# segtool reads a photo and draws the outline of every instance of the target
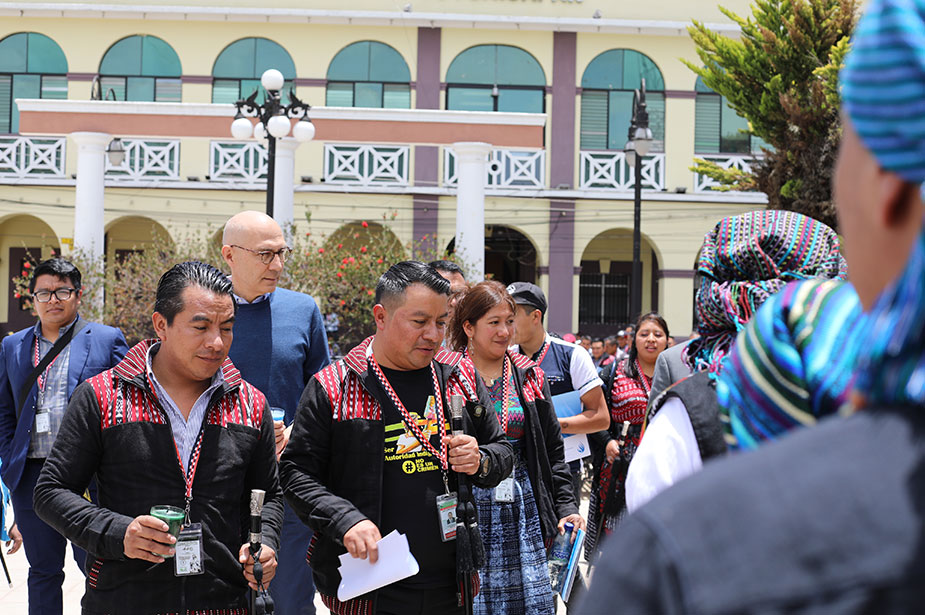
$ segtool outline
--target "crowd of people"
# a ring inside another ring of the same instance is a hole
[[[81,608],[88,614],[199,614],[314,613],[314,588],[333,614],[554,614],[560,585],[550,574],[550,546],[583,534],[591,584],[579,573],[566,605],[576,613],[853,612],[908,612],[923,601],[921,435],[925,397],[925,239],[921,185],[925,180],[925,1],[873,0],[856,34],[842,77],[845,120],[833,187],[848,259],[834,229],[796,212],[757,211],[724,218],[707,234],[696,266],[695,331],[675,344],[665,318],[652,311],[605,339],[546,331],[546,294],[532,282],[466,281],[463,269],[449,261],[397,263],[377,280],[370,337],[331,363],[324,319],[312,297],[277,287],[290,250],[278,223],[256,211],[237,214],[224,225],[222,256],[231,276],[200,262],[178,263],[160,277],[151,317],[156,337],[129,348],[119,329],[81,319],[82,273],[59,257],[37,264],[28,286],[38,321],[0,343],[0,537],[28,557],[29,615],[62,613],[63,566],[68,542],[87,579]],[[341,564],[351,558],[378,563],[381,540],[396,531],[406,538],[417,571],[362,593],[345,592]],[[586,519],[580,511],[582,466],[593,475]],[[587,438],[591,455],[570,455],[569,437]],[[5,517],[8,486],[14,522]]]

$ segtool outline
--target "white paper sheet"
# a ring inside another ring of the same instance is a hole
[[[563,434],[564,452],[564,459],[567,464],[578,459],[590,456],[590,451],[588,439],[586,434]]]
[[[378,561],[372,565],[368,559],[353,558],[349,553],[340,555],[339,571],[342,579],[338,589],[337,598],[341,601],[347,601],[361,595],[419,573],[419,564],[411,553],[406,535],[393,531],[378,542]]]

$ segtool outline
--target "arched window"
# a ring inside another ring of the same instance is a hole
[[[181,102],[181,65],[179,57],[170,45],[158,37],[149,35],[134,35],[119,40],[108,49],[101,62],[99,72],[103,98],[107,99],[111,90],[117,100],[138,101]]]
[[[627,49],[612,49],[598,55],[589,64],[582,75],[581,88],[580,148],[584,149],[623,150],[626,143],[633,112],[634,90],[640,87],[642,78],[646,80],[646,100],[650,126],[654,139],[651,152],[664,152],[665,88],[661,72],[652,60],[640,52]]]
[[[296,73],[295,65],[289,53],[279,44],[269,39],[252,37],[238,40],[226,47],[218,56],[212,70],[213,82],[212,103],[233,103],[239,99],[248,97],[256,88],[259,92],[257,101],[261,103],[265,94],[260,83],[261,76],[268,69],[275,68],[282,73],[286,82],[282,91],[283,102],[288,103],[289,93],[292,89]]]
[[[51,39],[45,35],[33,32],[11,34],[0,41],[0,133],[17,133],[19,128],[19,112],[13,100],[19,98],[40,98],[67,99],[67,61],[61,48]]]
[[[326,105],[343,107],[410,108],[410,71],[404,59],[394,48],[376,41],[362,41],[350,45],[338,52],[329,65],[327,76]]]
[[[747,133],[749,126],[747,120],[739,115],[730,107],[726,98],[716,93],[702,82],[702,78],[698,76],[695,87],[696,93],[695,128],[695,153],[706,154],[727,153],[725,154],[759,152],[762,147],[769,147],[766,143],[758,137]]]
[[[538,61],[526,51],[516,47],[505,45],[478,45],[461,52],[449,66],[446,79],[447,87],[446,108],[450,110],[469,110],[544,113],[545,109],[545,74]]]

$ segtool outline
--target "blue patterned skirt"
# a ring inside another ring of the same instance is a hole
[[[548,568],[538,511],[527,471],[521,442],[513,442],[516,460],[512,474],[515,479],[513,502],[494,502],[494,489],[472,488],[478,512],[480,532],[485,547],[486,565],[480,572],[481,589],[474,602],[474,613],[481,615],[554,615],[556,608],[548,573]]]

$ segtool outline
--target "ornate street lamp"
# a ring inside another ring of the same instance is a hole
[[[641,313],[642,283],[642,270],[640,257],[641,241],[640,227],[641,223],[641,185],[642,159],[649,153],[653,139],[653,135],[649,125],[649,120],[645,98],[645,79],[642,79],[641,88],[634,93],[634,105],[632,118],[628,133],[628,139],[624,151],[627,164],[634,169],[634,217],[633,240],[633,259],[630,295],[630,319],[637,318]]]
[[[281,72],[275,69],[269,69],[261,76],[261,83],[267,93],[265,101],[262,105],[256,103],[257,89],[246,99],[239,100],[234,103],[237,113],[231,125],[231,135],[237,139],[246,139],[253,136],[262,142],[267,141],[268,159],[266,201],[266,214],[273,217],[276,140],[288,136],[291,127],[293,137],[300,142],[310,141],[315,136],[315,128],[307,114],[312,107],[297,98],[293,92],[289,93],[290,105],[282,105],[280,91],[284,85],[284,78]],[[251,121],[248,116],[257,118],[256,127]],[[299,120],[293,128],[290,118]]]

